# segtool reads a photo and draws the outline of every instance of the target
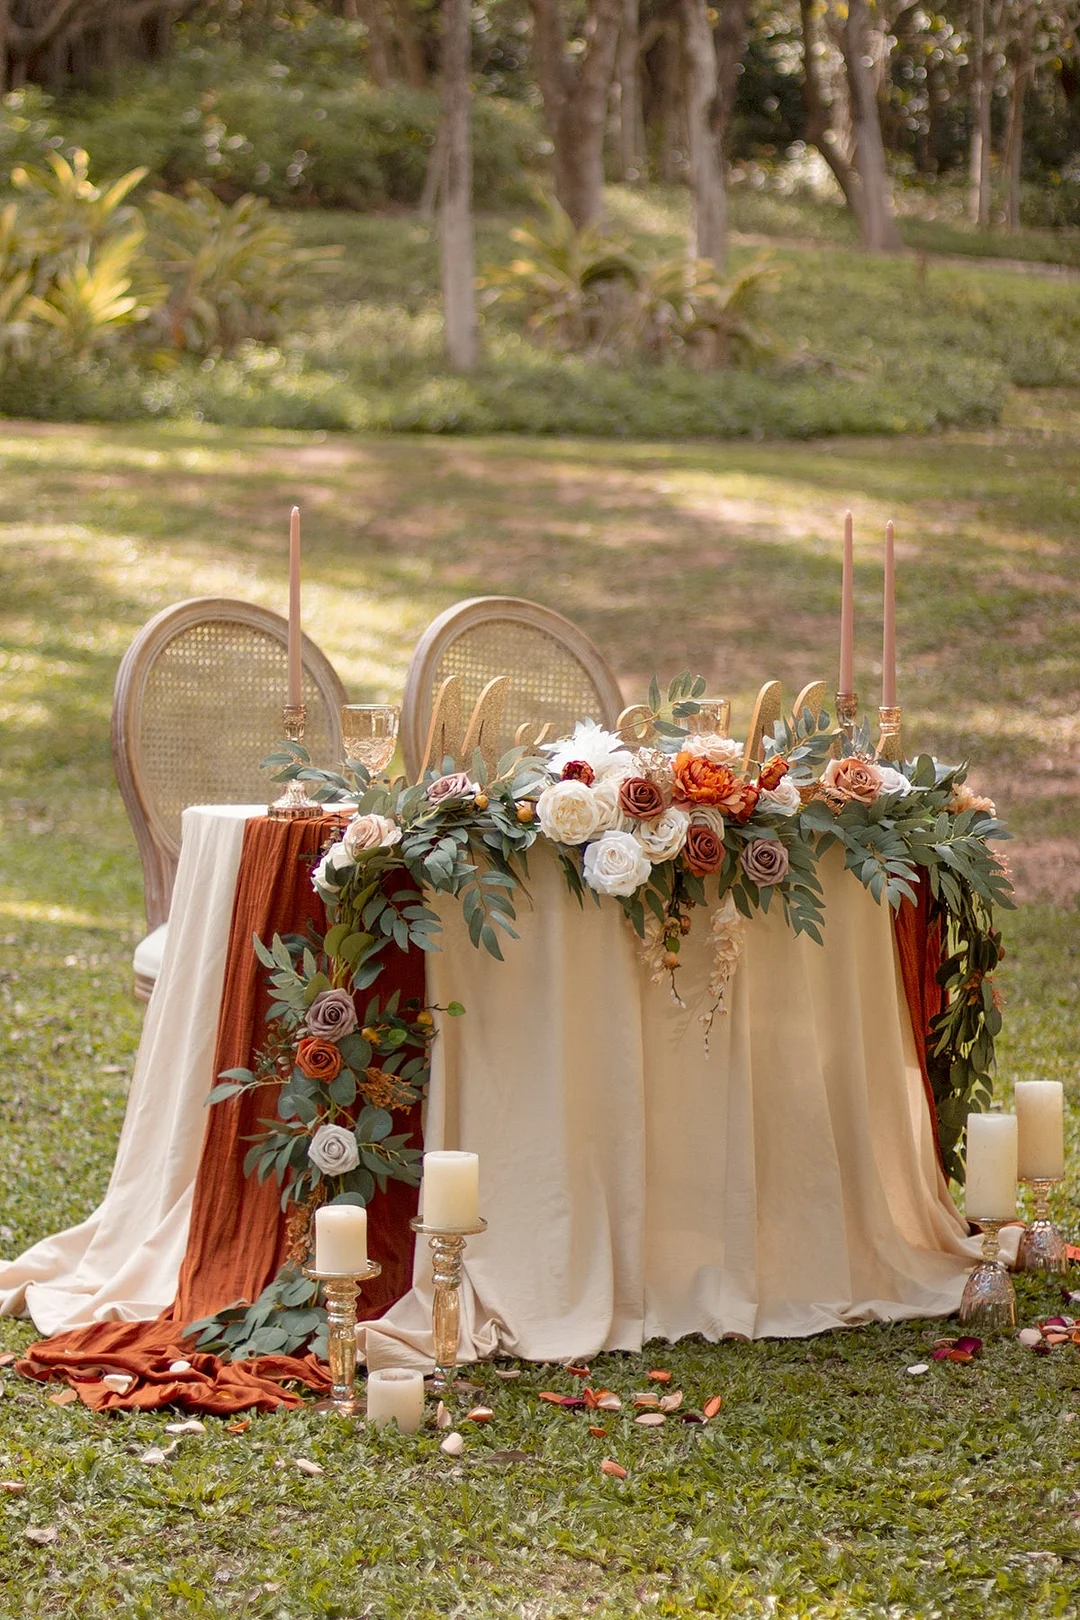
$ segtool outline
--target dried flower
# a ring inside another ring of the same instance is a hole
[[[570,760],[562,767],[561,780],[573,780],[582,782],[587,786],[592,786],[596,778],[596,773],[592,766],[583,760]]]
[[[756,807],[761,790],[758,785],[739,777],[728,765],[715,765],[706,758],[683,751],[675,757],[674,768],[677,795],[695,805],[713,806],[723,811],[732,819],[741,824],[749,820]]]

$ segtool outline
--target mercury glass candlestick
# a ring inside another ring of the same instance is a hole
[[[965,1286],[959,1310],[959,1320],[962,1325],[985,1332],[1008,1331],[1016,1326],[1016,1305],[1013,1285],[1006,1266],[1000,1259],[999,1232],[1005,1222],[1000,1219],[972,1217],[982,1229],[982,1260],[973,1268]]]
[[[288,782],[279,798],[268,807],[267,818],[276,820],[311,819],[326,813],[324,807],[309,798],[302,781],[294,779]],[[303,743],[306,723],[306,706],[302,704],[287,704],[283,707],[283,730],[287,740],[299,746]]]
[[[368,1260],[365,1271],[355,1273],[324,1272],[312,1266],[303,1268],[305,1276],[322,1284],[324,1289],[328,1323],[328,1358],[332,1383],[331,1400],[335,1410],[343,1416],[354,1416],[361,1408],[355,1392],[357,1302],[363,1282],[379,1277],[382,1268],[378,1262]]]
[[[413,1232],[428,1237],[432,1255],[432,1271],[433,1291],[432,1322],[435,1370],[433,1380],[435,1387],[445,1393],[449,1393],[456,1374],[460,1328],[460,1291],[462,1260],[467,1238],[487,1230],[487,1222],[478,1216],[476,1224],[463,1229],[444,1230],[426,1225],[419,1217],[410,1222]]]
[[[1067,1270],[1067,1244],[1064,1236],[1049,1217],[1049,1196],[1053,1187],[1063,1181],[1064,1177],[1043,1178],[1024,1177],[1020,1178],[1032,1191],[1034,1203],[1034,1216],[1024,1229],[1017,1256],[1017,1269],[1026,1272],[1062,1274]]]
[[[879,719],[879,735],[876,751],[877,758],[887,765],[894,765],[902,763],[903,757],[901,734],[902,710],[900,706],[881,706],[878,711]]]

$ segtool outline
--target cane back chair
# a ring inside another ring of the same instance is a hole
[[[269,610],[237,600],[198,597],[162,610],[142,628],[123,657],[115,683],[111,735],[115,771],[143,864],[146,918],[151,932],[136,950],[136,994],[147,997],[157,976],[179,853],[182,811],[191,804],[256,803],[270,798],[272,786],[259,764],[282,734],[281,714],[287,683],[287,620]],[[340,706],[347,698],[341,682],[324,654],[305,636],[302,640],[302,695],[308,711],[305,743],[315,763],[336,768],[341,760]]]
[[[521,726],[534,735],[544,723],[550,724],[549,738],[565,735],[577,720],[589,718],[613,727],[623,702],[612,670],[592,642],[568,620],[552,610],[525,599],[493,596],[468,599],[446,610],[433,621],[416,646],[406,676],[401,723],[401,748],[407,775],[416,781],[427,764],[441,764],[440,758],[426,759],[434,697],[449,676],[459,677],[461,712],[466,722],[480,696],[497,677],[509,677],[504,705],[489,743],[496,757],[513,746]]]

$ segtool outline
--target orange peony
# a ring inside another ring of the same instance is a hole
[[[759,786],[740,777],[729,766],[714,764],[705,757],[684,751],[676,756],[673,768],[677,796],[694,804],[718,807],[738,823],[745,823],[752,815],[762,791]]]
[[[343,1065],[341,1054],[336,1045],[320,1037],[310,1036],[300,1040],[296,1050],[296,1064],[308,1078],[324,1082],[332,1081],[339,1073]]]

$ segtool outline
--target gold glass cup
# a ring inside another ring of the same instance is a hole
[[[396,747],[400,718],[400,706],[385,704],[344,704],[340,710],[343,741],[346,760],[361,763],[370,774],[378,774],[389,764]]]
[[[691,735],[714,735],[727,736],[730,723],[730,703],[728,699],[705,697],[697,700],[699,707],[696,713],[685,716],[681,723]]]

